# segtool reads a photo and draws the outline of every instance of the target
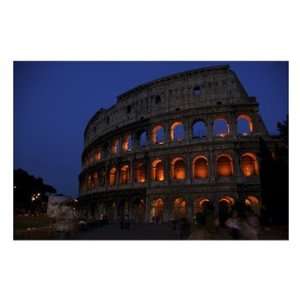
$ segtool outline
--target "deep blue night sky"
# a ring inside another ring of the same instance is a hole
[[[142,83],[170,74],[191,69],[213,65],[230,64],[231,68],[236,72],[250,96],[256,96],[260,106],[260,112],[270,133],[277,134],[276,123],[285,119],[288,109],[288,62],[205,62],[14,62],[14,168],[23,168],[32,175],[42,177],[46,183],[54,186],[59,192],[74,196],[78,196],[78,175],[80,171],[80,159],[83,146],[83,131],[88,121],[97,110],[101,107],[107,108],[115,103],[116,96]]]

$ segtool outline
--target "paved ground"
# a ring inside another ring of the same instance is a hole
[[[14,239],[21,240],[54,240],[58,239],[77,240],[181,240],[179,230],[173,230],[170,224],[131,224],[130,229],[120,229],[120,224],[110,224],[103,226],[97,226],[84,231],[80,231],[68,236],[58,234],[51,228],[40,228],[33,230],[27,230],[20,232],[15,232]],[[231,240],[232,238],[227,228],[219,228],[213,233],[209,233],[205,230],[194,225],[193,224],[190,236],[186,236],[182,239],[197,240]],[[262,228],[259,233],[258,238],[260,240],[288,240],[288,226],[273,226],[269,228]]]
[[[90,229],[86,231],[82,231],[74,235],[69,239],[84,240],[175,240],[179,239],[179,232],[172,230],[169,224],[135,224],[131,225],[129,230],[125,229],[120,229],[120,224],[110,224],[105,226],[96,228]]]
[[[119,224],[112,224],[101,227],[94,228],[86,231],[81,231],[68,239],[83,240],[180,240],[179,230],[173,230],[169,224],[143,224],[131,225],[130,229],[120,229]],[[203,234],[203,230],[197,229],[197,226],[193,226],[191,235],[184,238],[184,239],[197,240],[232,240],[228,230],[224,228],[220,228],[213,234]],[[288,231],[286,226],[277,226],[270,228],[262,228],[258,236],[259,240],[288,240]]]

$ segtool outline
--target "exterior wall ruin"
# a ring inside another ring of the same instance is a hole
[[[83,214],[90,218],[98,218],[100,214],[105,214],[113,221],[125,214],[136,221],[152,222],[154,214],[160,214],[160,221],[168,221],[174,219],[175,199],[183,199],[181,211],[191,220],[195,217],[195,204],[198,198],[208,199],[214,206],[217,214],[220,199],[226,196],[231,197],[235,203],[244,203],[248,196],[256,197],[262,203],[259,172],[247,177],[241,168],[241,159],[243,154],[250,153],[259,169],[260,159],[259,138],[270,140],[269,135],[259,113],[258,104],[254,97],[249,97],[235,73],[227,66],[220,66],[189,71],[168,76],[137,87],[119,96],[116,104],[109,109],[101,109],[88,122],[84,135],[85,144],[82,156],[82,170],[79,177],[80,189],[80,203]],[[207,159],[208,174],[207,178],[195,178],[193,171],[193,160],[200,155]],[[233,176],[218,176],[218,158],[221,154],[231,158]],[[178,157],[183,158],[185,178],[180,180],[173,179],[171,161]],[[229,130],[228,134],[214,135],[214,122],[218,119],[226,120]],[[156,181],[153,177],[154,160],[162,160],[164,176],[160,174],[162,181]],[[206,125],[206,135],[199,137],[193,135],[193,125],[200,120]],[[250,132],[244,133],[239,132],[237,124],[240,116],[245,116],[249,123]],[[174,140],[173,124],[177,122],[183,123],[184,134],[182,139]],[[128,164],[128,172],[125,185],[120,181],[121,167]],[[158,125],[163,128],[163,136],[158,143],[153,136]],[[116,171],[115,184],[110,185],[110,171],[114,167]],[[137,168],[137,163],[144,165],[144,175]],[[140,140],[143,131],[147,139],[142,144]],[[160,203],[163,207],[154,206],[157,199],[161,199]],[[116,147],[115,140],[119,141],[120,147]],[[138,175],[143,179],[138,182],[136,179]],[[123,145],[126,140],[127,147]]]

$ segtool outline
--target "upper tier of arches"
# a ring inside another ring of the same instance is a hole
[[[156,123],[150,126],[143,127],[120,134],[104,142],[98,146],[93,147],[90,151],[86,150],[83,157],[82,166],[87,167],[108,157],[121,155],[133,151],[149,147],[159,147],[167,144],[186,143],[191,143],[199,141],[217,140],[229,138],[241,138],[245,136],[250,136],[257,133],[258,129],[254,126],[255,120],[255,115],[251,115],[244,113],[239,113],[234,119],[224,116],[216,117],[209,120],[194,118],[193,120],[181,118],[173,120]]]

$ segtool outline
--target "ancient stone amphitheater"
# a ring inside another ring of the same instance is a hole
[[[271,139],[259,113],[256,98],[249,96],[235,73],[226,65],[198,69],[175,74],[140,85],[118,96],[116,103],[110,109],[101,109],[91,118],[86,127],[84,135],[85,146],[82,155],[82,170],[79,177],[80,187],[80,213],[90,219],[96,219],[105,214],[111,222],[126,216],[137,222],[165,222],[183,217],[193,220],[197,213],[201,213],[207,204],[214,208],[216,215],[239,204],[249,205],[259,210],[263,202],[260,183],[260,138],[266,140]]]

